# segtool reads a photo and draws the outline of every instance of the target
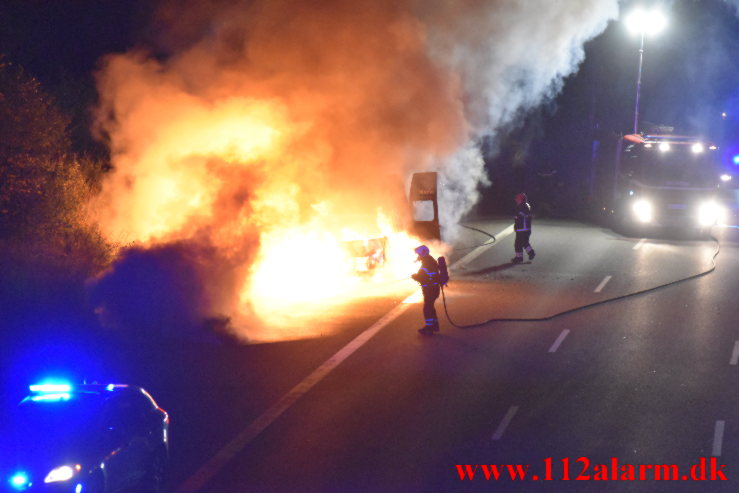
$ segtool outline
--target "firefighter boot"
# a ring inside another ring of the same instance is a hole
[[[531,248],[528,252],[528,256],[529,260],[533,260],[535,257],[535,251],[532,249]]]
[[[433,331],[431,327],[429,326],[425,326],[418,330],[418,331],[420,334],[425,335],[433,335]]]
[[[511,259],[510,262],[514,264],[518,264],[523,263],[523,257],[517,255]]]
[[[434,320],[434,321],[431,327],[432,332],[434,332],[435,333],[440,331],[440,327],[439,325],[438,320]]]

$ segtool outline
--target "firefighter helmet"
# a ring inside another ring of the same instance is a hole
[[[428,247],[424,245],[422,245],[414,249],[418,256],[418,260],[428,255],[429,255],[430,251]]]
[[[515,199],[517,203],[522,203],[527,202],[527,197],[525,193],[521,192],[521,193],[516,194]]]

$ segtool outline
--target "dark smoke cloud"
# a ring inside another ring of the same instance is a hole
[[[218,309],[233,304],[231,298],[236,291],[239,268],[221,257],[218,252],[204,248],[192,242],[179,242],[149,248],[133,247],[121,252],[118,260],[110,270],[98,279],[91,281],[89,288],[92,303],[96,306],[101,321],[111,330],[128,330],[133,328],[142,333],[151,335],[194,333],[199,332],[208,320],[226,319],[227,315]]]

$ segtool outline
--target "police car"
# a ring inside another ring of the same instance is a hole
[[[5,424],[0,446],[1,473],[5,476],[0,491],[21,492],[38,492],[101,493],[131,491],[163,491],[168,460],[168,435],[169,417],[145,390],[135,386],[111,384],[107,385],[93,384],[74,385],[56,382],[45,382],[30,386],[30,394],[18,404]]]

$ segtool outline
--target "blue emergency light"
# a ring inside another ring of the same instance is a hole
[[[36,402],[53,402],[66,401],[71,399],[71,394],[67,393],[43,393],[45,394],[35,395],[31,397],[31,401]]]
[[[738,154],[733,157],[733,162],[735,165],[739,165],[739,154]]]
[[[35,402],[55,402],[71,400],[72,385],[67,383],[55,382],[45,382],[43,383],[30,385],[29,390],[34,394],[29,398]]]
[[[30,481],[28,474],[22,471],[19,471],[12,475],[9,480],[9,483],[12,489],[16,491],[22,491],[26,489],[31,486]]]
[[[61,383],[44,383],[40,384],[29,385],[29,391],[36,393],[67,393],[71,392],[72,388],[71,384]]]

